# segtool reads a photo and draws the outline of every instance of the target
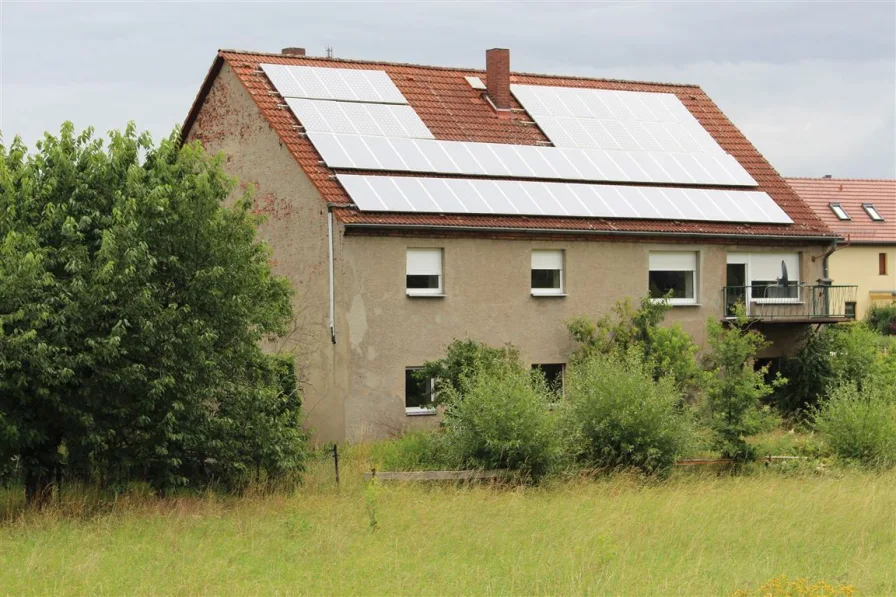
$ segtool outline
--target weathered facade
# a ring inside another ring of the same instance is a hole
[[[438,138],[472,137],[495,142],[536,143],[540,132],[513,120],[526,118],[520,109],[511,116],[497,114],[482,96],[471,92],[463,77],[485,72],[221,51],[184,126],[186,141],[199,140],[209,151],[224,153],[228,171],[255,189],[254,209],[267,218],[259,233],[270,245],[275,272],[289,278],[296,290],[294,331],[270,349],[295,353],[303,379],[307,419],[319,440],[351,440],[400,432],[409,426],[433,425],[436,419],[405,407],[405,370],[441,356],[454,338],[473,338],[493,345],[514,344],[531,364],[565,364],[572,346],[564,323],[577,315],[600,317],[618,301],[647,295],[651,255],[682,254],[694,261],[692,301],[672,308],[666,322],[681,324],[700,345],[705,341],[706,319],[726,317],[733,255],[765,255],[776,264],[782,255],[797,267],[789,272],[790,280],[809,285],[824,277],[824,255],[836,237],[807,209],[767,163],[697,87],[561,79],[554,82],[674,92],[795,222],[788,226],[646,221],[623,223],[611,220],[365,213],[354,208],[306,138],[296,134],[296,122],[256,66],[265,62],[386,70]],[[811,319],[794,306],[809,299],[815,288],[800,289],[799,299],[778,300],[794,311],[777,321],[758,316],[764,299],[752,301],[763,330],[774,343],[766,356],[778,356],[790,350]],[[408,249],[440,248],[440,292],[424,296],[410,296],[406,284]],[[562,250],[562,292],[538,297],[532,287],[533,250]],[[473,115],[447,121],[446,108],[468,105]],[[511,75],[511,80],[538,79],[535,75]],[[419,88],[423,85],[438,101],[429,101]],[[482,119],[476,130],[459,126]]]

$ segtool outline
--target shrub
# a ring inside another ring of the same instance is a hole
[[[570,446],[580,461],[600,468],[635,467],[649,473],[667,471],[690,447],[693,437],[688,415],[679,408],[679,396],[672,379],[667,376],[654,382],[649,366],[634,349],[625,353],[595,354],[577,362],[568,372],[566,388],[567,404],[564,413],[564,426]]]
[[[896,336],[896,300],[888,305],[875,305],[871,306],[866,315],[865,321],[869,328],[883,335]]]
[[[783,374],[790,381],[777,393],[776,401],[780,409],[786,413],[808,412],[821,403],[832,388],[843,382],[851,382],[861,387],[869,377],[883,373],[891,365],[888,360],[887,340],[863,323],[854,323],[824,328],[809,333],[803,346],[796,356],[784,362]]]
[[[853,383],[842,383],[832,391],[830,399],[824,403],[815,416],[816,426],[828,442],[835,454],[844,459],[856,461],[866,465],[887,467],[896,465],[896,387],[873,380],[860,389]]]
[[[767,430],[776,423],[767,409],[762,409],[760,400],[772,392],[773,386],[765,382],[767,366],[754,370],[753,365],[756,354],[768,344],[760,332],[748,329],[743,307],[739,306],[737,320],[729,327],[713,319],[708,320],[708,336],[709,350],[706,355],[706,366],[710,374],[706,381],[707,385],[705,408],[710,427],[714,435],[714,447],[725,457],[741,462],[755,459],[755,449],[745,440],[748,436]]]
[[[517,470],[535,479],[547,473],[560,458],[561,446],[557,432],[556,417],[549,407],[549,391],[538,374],[525,370],[517,363],[505,363],[500,366],[475,372],[464,385],[464,392],[462,396],[453,388],[445,388],[451,407],[446,412],[444,423],[446,448],[464,467],[481,468],[497,468]]]
[[[495,348],[474,340],[455,340],[447,347],[445,358],[434,361],[427,361],[416,374],[419,379],[435,379],[434,400],[437,404],[444,404],[449,396],[457,396],[463,394],[465,381],[473,377],[477,372],[491,370],[495,368],[515,365],[521,368],[518,349],[510,345],[500,348]]]
[[[567,322],[567,329],[579,346],[573,355],[572,361],[587,359],[590,355],[614,352],[626,352],[632,349],[639,351],[650,363],[649,368],[655,380],[670,375],[681,393],[692,393],[702,385],[702,373],[695,356],[698,350],[689,335],[684,332],[678,324],[671,327],[660,327],[666,313],[671,307],[667,301],[655,301],[649,297],[643,297],[637,309],[632,308],[630,300],[618,301],[614,309],[615,318],[605,316],[595,322],[583,316]]]

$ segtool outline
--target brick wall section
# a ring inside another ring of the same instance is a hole
[[[511,106],[510,79],[510,57],[508,49],[494,48],[486,51],[486,83],[488,96],[498,110],[509,110]]]

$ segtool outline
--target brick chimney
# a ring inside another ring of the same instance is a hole
[[[509,49],[494,48],[486,50],[486,78],[487,94],[494,107],[498,110],[510,111],[510,66]]]
[[[281,52],[283,55],[304,56],[307,54],[305,48],[299,47],[288,47],[282,49]]]

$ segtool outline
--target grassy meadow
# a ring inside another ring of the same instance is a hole
[[[550,481],[539,487],[364,483],[361,475],[370,465],[370,448],[360,445],[343,456],[342,487],[334,486],[331,459],[312,461],[304,486],[293,492],[225,498],[212,493],[161,499],[135,492],[103,504],[92,494],[70,489],[57,504],[42,512],[23,511],[18,492],[0,490],[0,593],[14,595],[153,594],[369,594],[499,594],[730,595],[738,589],[754,591],[765,581],[781,575],[856,587],[856,595],[896,595],[896,472],[876,473],[845,470],[785,472],[771,468],[743,476],[678,470],[666,481],[647,481],[635,476]]]

